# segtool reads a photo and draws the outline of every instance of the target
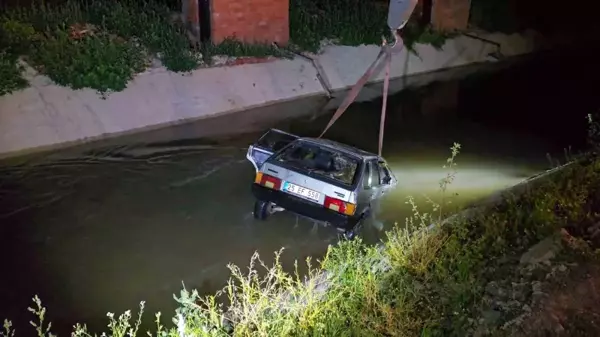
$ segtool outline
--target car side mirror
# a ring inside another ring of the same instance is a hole
[[[391,180],[391,177],[389,176],[387,176],[383,178],[383,183],[386,184],[390,184]]]

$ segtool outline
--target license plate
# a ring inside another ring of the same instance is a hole
[[[298,195],[311,200],[316,201],[318,202],[320,198],[320,193],[300,186],[288,182],[284,182],[284,190],[292,194]]]

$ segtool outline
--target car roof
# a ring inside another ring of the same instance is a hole
[[[334,141],[326,139],[307,137],[302,137],[298,139],[298,140],[307,142],[322,146],[352,155],[359,157],[364,160],[373,159],[377,159],[381,157],[373,153],[362,150],[355,147],[344,144]]]

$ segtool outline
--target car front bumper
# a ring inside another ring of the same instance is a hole
[[[325,208],[321,205],[313,203],[278,190],[273,190],[257,184],[252,184],[252,192],[256,199],[266,202],[271,202],[293,213],[312,219],[329,223],[334,226],[341,229],[348,230],[353,229],[358,222],[359,218],[342,214]]]

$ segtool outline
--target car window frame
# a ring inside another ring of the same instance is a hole
[[[368,190],[369,190],[381,187],[384,184],[381,184],[381,177],[379,164],[377,159],[370,159],[365,162],[365,173],[363,179],[363,189]],[[372,173],[371,167],[371,163],[375,168],[375,173],[376,171],[380,179],[377,179],[377,183],[374,185],[372,180],[370,185],[365,185],[365,182],[368,182],[370,177]]]
[[[385,162],[381,160],[379,160],[378,163],[377,162],[380,172],[380,186],[389,185],[383,182],[384,177],[389,177],[391,183],[392,177],[391,173]]]
[[[303,139],[296,139],[275,153],[264,162],[272,165],[284,168],[288,170],[300,173],[316,180],[321,181],[346,190],[355,190],[359,184],[360,178],[359,172],[363,172],[364,163],[361,157],[353,154],[342,151],[333,147],[311,142]],[[328,150],[341,153],[354,159],[357,161],[357,168],[351,184],[346,184],[341,181],[321,175],[317,175],[311,174],[308,170],[298,167],[290,165],[284,162],[280,162],[276,160],[279,154],[298,143],[305,143],[314,146],[322,147]]]

